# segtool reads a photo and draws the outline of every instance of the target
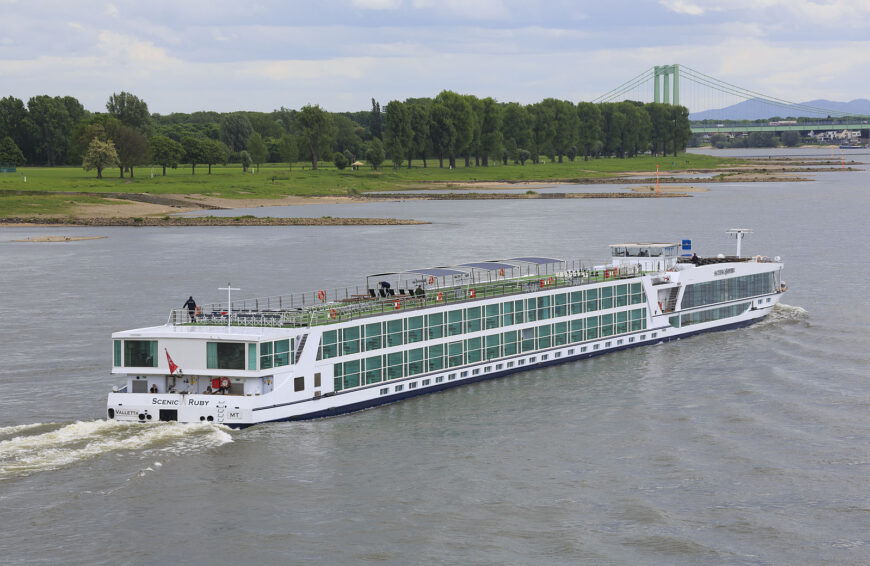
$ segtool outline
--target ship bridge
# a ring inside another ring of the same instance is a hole
[[[643,271],[663,271],[674,267],[678,260],[680,252],[680,244],[671,242],[665,243],[652,243],[637,242],[629,243],[610,244],[610,248],[614,266],[638,266]]]

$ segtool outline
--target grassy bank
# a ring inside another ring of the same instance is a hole
[[[117,169],[105,171],[103,180],[96,179],[95,171],[87,172],[77,167],[24,167],[15,172],[0,176],[0,217],[66,214],[78,204],[97,204],[103,201],[92,193],[133,193],[199,195],[236,199],[270,199],[288,196],[337,196],[374,191],[407,189],[438,182],[504,181],[511,182],[534,181],[581,181],[610,177],[633,172],[654,174],[658,164],[662,173],[675,173],[687,170],[714,169],[733,164],[735,160],[699,155],[684,154],[676,158],[646,156],[629,159],[576,160],[572,162],[481,167],[464,167],[461,162],[456,169],[439,168],[437,160],[429,160],[427,169],[415,160],[411,169],[401,168],[394,172],[388,162],[379,172],[369,168],[337,170],[329,164],[317,171],[312,171],[309,163],[296,163],[291,172],[285,164],[265,164],[258,173],[243,173],[239,165],[213,167],[211,176],[205,166],[198,166],[193,176],[189,166],[168,170],[164,178],[161,168],[141,167],[135,169],[135,178],[119,178]]]

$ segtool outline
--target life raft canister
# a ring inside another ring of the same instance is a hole
[[[539,285],[541,288],[545,287],[546,283],[544,279],[540,279],[542,280],[539,280]]]
[[[476,296],[476,290],[472,288],[471,290],[470,288],[469,294],[470,298],[475,298]]]
[[[216,390],[220,388],[221,384],[221,379],[219,378],[213,378],[211,381],[211,386],[213,390]]]

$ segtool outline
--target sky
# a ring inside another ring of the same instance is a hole
[[[144,99],[153,113],[251,110],[262,111],[316,104],[332,112],[369,110],[374,97],[384,107],[389,100],[434,96],[443,89],[527,104],[551,97],[575,101],[592,100],[656,65],[680,64],[748,89],[791,101],[870,99],[870,0],[651,0],[647,1],[515,0],[390,0],[246,1],[204,0],[96,1],[0,0],[0,96],[71,95],[91,111],[103,111],[112,92],[128,91]],[[684,82],[681,101],[695,111],[737,102],[702,93]]]

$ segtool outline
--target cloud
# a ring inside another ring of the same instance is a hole
[[[395,10],[402,6],[402,0],[351,0],[351,4],[356,8],[366,10]]]
[[[672,11],[681,14],[699,16],[703,14],[705,10],[700,6],[681,0],[660,0],[660,4]]]
[[[105,14],[112,18],[118,18],[120,15],[118,8],[113,4],[110,3],[105,6]]]

